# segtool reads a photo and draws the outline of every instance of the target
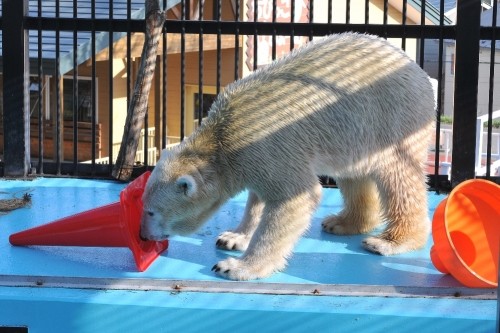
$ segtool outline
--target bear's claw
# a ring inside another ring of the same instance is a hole
[[[212,270],[218,275],[225,278],[232,280],[249,280],[258,278],[262,277],[257,273],[252,271],[252,269],[246,266],[242,260],[231,257],[225,260],[219,262],[213,266]]]
[[[216,246],[219,248],[225,248],[227,245],[227,241],[220,239],[218,239],[216,243]]]
[[[213,266],[211,270],[217,273],[221,271],[221,268],[217,265],[219,264],[217,264]],[[228,274],[230,270],[228,269],[223,272],[224,274]]]
[[[216,242],[216,246],[221,249],[228,250],[241,251],[245,251],[247,248],[250,240],[249,236],[245,234],[228,231],[224,232],[224,233],[220,234]]]

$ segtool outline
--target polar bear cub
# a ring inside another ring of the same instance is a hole
[[[332,176],[337,182],[344,199],[345,206],[339,214],[328,217],[321,223],[325,232],[343,235],[368,233],[384,221],[386,227],[380,234],[366,238],[362,245],[369,251],[384,255],[391,255],[420,248],[426,243],[430,227],[428,216],[424,164],[434,116],[434,94],[428,75],[402,51],[383,39],[371,35],[343,33],[316,40],[246,77],[227,86],[212,105],[208,118],[197,131],[171,152],[163,152],[147,184],[143,198],[144,208],[141,224],[141,236],[146,239],[161,240],[173,235],[184,235],[194,232],[227,200],[245,189],[250,192],[242,223],[234,230],[221,233],[216,243],[219,248],[244,251],[241,257],[222,260],[213,267],[214,272],[229,279],[244,280],[266,277],[284,268],[296,242],[308,228],[312,216],[320,200],[322,191],[317,175]]]

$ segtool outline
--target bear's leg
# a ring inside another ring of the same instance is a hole
[[[411,161],[407,161],[404,163],[397,163],[393,168],[387,168],[383,174],[379,175],[377,182],[380,195],[380,199],[385,221],[387,222],[386,228],[380,235],[366,238],[363,242],[363,246],[369,251],[383,255],[390,255],[407,252],[421,248],[426,244],[429,235],[430,227],[430,222],[428,217],[427,200],[427,192],[424,175],[421,167],[418,162],[414,161],[412,168]]]
[[[326,232],[341,235],[347,235],[365,233],[372,231],[381,221],[378,191],[374,182],[368,178],[363,178],[359,179],[340,179],[336,181],[342,194],[344,201],[344,209],[337,215],[328,216],[322,223],[323,230]]]
[[[239,258],[231,257],[216,264],[213,269],[217,274],[233,280],[247,280],[268,277],[273,273],[284,269],[295,244],[308,227],[311,217],[321,198],[321,186],[317,183],[312,189],[301,192],[294,197],[283,200],[266,201],[261,220],[244,254]]]
[[[227,231],[220,234],[215,245],[219,248],[229,250],[245,251],[247,248],[251,238],[261,219],[262,213],[264,206],[264,202],[261,201],[255,193],[250,191],[248,197],[244,214],[242,221],[236,229],[232,231]]]

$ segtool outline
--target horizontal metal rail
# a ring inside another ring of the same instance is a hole
[[[385,35],[394,38],[421,38],[436,39],[440,38],[449,39],[456,39],[456,26],[452,25],[441,26],[421,25],[377,24],[325,23],[273,22],[218,21],[204,20],[183,20],[183,26],[179,25],[179,20],[166,20],[165,27],[169,33],[180,33],[183,28],[186,33],[198,33],[202,27],[204,34],[233,34],[238,30],[240,35],[253,35],[257,28],[259,35],[290,35],[291,30],[297,36],[320,36],[347,31]],[[25,17],[25,24],[28,29],[35,30],[39,29],[46,30],[75,31],[90,31],[94,29],[98,31],[111,31],[108,19],[69,18],[45,17]],[[113,19],[112,32],[144,32],[145,28],[144,20]],[[500,27],[481,26],[480,31],[480,40],[491,40],[500,33]],[[3,20],[0,16],[0,27]]]
[[[186,33],[198,33],[202,27],[204,34],[228,34],[232,35],[238,30],[241,35],[253,35],[257,29],[259,35],[290,35],[291,30],[297,36],[320,36],[347,31],[385,35],[396,38],[400,37],[415,38],[437,38],[442,37],[449,39],[455,39],[455,26],[424,26],[420,25],[374,24],[316,23],[280,22],[264,22],[193,20],[184,20],[182,27],[179,20],[166,20],[165,27],[168,33],[180,33],[184,28]],[[110,25],[108,19],[30,17],[25,17],[26,28],[34,30],[38,29],[47,30],[74,31],[76,26],[78,31],[89,31],[93,29],[97,31],[110,31]],[[113,19],[113,32],[144,32],[145,28],[144,20]],[[489,27],[483,27],[484,34],[486,39],[491,35],[493,28]]]
[[[430,287],[408,286],[376,285],[335,284],[295,283],[274,283],[239,281],[208,281],[161,279],[143,278],[139,279],[75,277],[16,275],[0,275],[0,286],[7,287],[65,288],[70,289],[124,290],[143,291],[158,291],[178,293],[184,292],[251,294],[280,295],[362,297],[424,298],[453,298],[481,300],[494,300],[498,297],[496,289],[469,288],[465,287]]]

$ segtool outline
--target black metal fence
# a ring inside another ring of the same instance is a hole
[[[496,109],[500,109],[500,100],[495,93],[495,67],[499,60],[497,14],[498,1],[457,0],[455,24],[444,12],[450,1],[390,0],[378,1],[362,0],[298,0],[290,1],[268,0],[207,1],[179,0],[160,0],[160,5],[168,14],[159,50],[153,89],[137,159],[137,173],[154,166],[160,150],[175,145],[199,125],[213,97],[229,82],[315,37],[347,31],[376,34],[393,40],[414,56],[415,60],[436,79],[437,104],[435,140],[429,151],[428,170],[432,185],[437,188],[448,188],[477,175],[499,182],[500,162],[499,132],[495,127]],[[3,154],[0,171],[4,177],[22,177],[40,175],[110,177],[120,140],[124,116],[133,86],[145,25],[144,1],[127,0],[2,0],[0,24],[2,31],[2,126]],[[479,93],[486,88],[486,96]]]

